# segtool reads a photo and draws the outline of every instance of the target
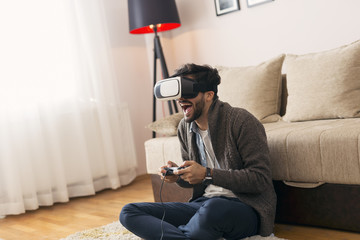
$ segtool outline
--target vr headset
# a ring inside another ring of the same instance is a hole
[[[186,99],[195,98],[199,92],[214,91],[216,94],[217,90],[217,86],[209,86],[204,83],[200,83],[188,78],[177,76],[179,77],[174,77],[161,80],[157,82],[154,88],[154,93],[155,97],[159,100],[173,100],[181,98],[188,98]]]

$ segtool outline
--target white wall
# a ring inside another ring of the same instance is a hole
[[[301,54],[320,51],[338,47],[360,39],[360,0],[278,0],[251,8],[247,7],[246,0],[240,0],[241,10],[217,17],[213,0],[176,0],[182,24],[180,28],[159,34],[170,74],[176,68],[184,63],[191,62],[202,64],[236,66],[254,65],[283,53]],[[124,88],[121,89],[124,99],[129,103],[135,137],[135,141],[139,165],[138,173],[145,173],[144,141],[151,138],[151,132],[144,127],[152,120],[152,95],[153,35],[132,35],[128,33],[128,24],[127,1],[123,0],[106,0],[107,10],[114,56],[120,81]]]
[[[300,54],[325,50],[337,47],[360,39],[360,1],[356,0],[278,0],[248,9],[246,0],[240,0],[241,10],[221,16],[216,16],[215,11],[214,1],[204,0],[176,0],[182,23],[180,28],[168,32],[163,45],[164,49],[170,52],[167,57],[171,70],[186,62],[193,62],[203,64],[235,66],[251,65],[259,63],[282,53],[291,53]]]

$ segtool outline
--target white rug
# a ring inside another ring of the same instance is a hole
[[[82,232],[78,232],[67,237],[60,240],[78,240],[82,239],[89,240],[139,240],[141,239],[130,232],[125,228],[118,221],[107,225],[100,227],[83,231]],[[286,240],[272,236],[268,237],[253,236],[253,237],[242,239],[245,240]]]

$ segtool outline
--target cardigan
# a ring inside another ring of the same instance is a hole
[[[216,158],[221,168],[213,168],[213,184],[230,190],[237,196],[239,200],[253,208],[258,214],[260,222],[259,233],[262,236],[268,236],[273,232],[276,207],[276,195],[273,186],[270,165],[269,152],[266,134],[263,125],[250,113],[244,109],[232,107],[228,103],[215,99],[211,105],[208,112],[208,129]],[[195,133],[190,131],[190,124],[182,119],[178,127],[178,137],[180,142],[181,154],[184,161],[189,160],[193,160],[201,164],[199,153],[197,146]],[[193,187],[192,201],[202,196],[206,187],[203,183],[192,185],[181,179],[176,183],[182,187]]]

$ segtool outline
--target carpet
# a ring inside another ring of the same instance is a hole
[[[117,221],[107,225],[96,228],[91,229],[75,233],[65,238],[59,240],[138,240],[142,239],[133,234],[125,228]],[[284,239],[278,238],[274,236],[267,237],[253,236],[253,237],[242,239],[245,240],[286,240]]]

